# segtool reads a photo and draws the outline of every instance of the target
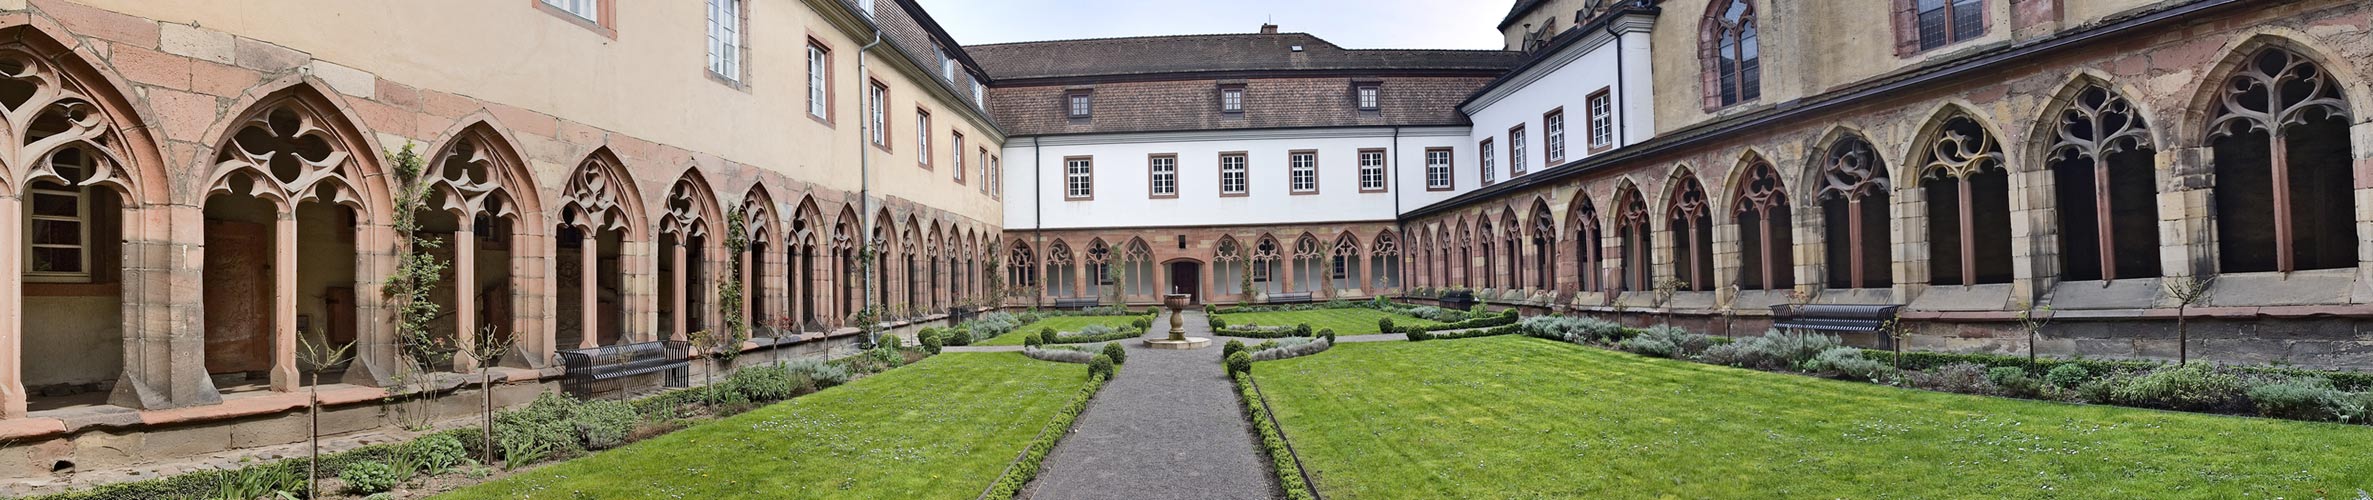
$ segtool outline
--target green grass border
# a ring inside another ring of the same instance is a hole
[[[1257,431],[1267,453],[1271,459],[1272,473],[1290,500],[1318,500],[1316,485],[1274,418],[1265,398],[1250,372],[1230,374],[1238,388],[1241,403]]]
[[[1014,498],[1021,490],[1037,476],[1047,455],[1062,437],[1068,435],[1071,426],[1089,403],[1110,380],[1104,377],[1092,376],[1089,382],[1072,401],[1043,427],[1040,432],[996,480],[976,498],[1005,500]]]

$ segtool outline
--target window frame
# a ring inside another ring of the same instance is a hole
[[[892,145],[895,136],[887,128],[887,108],[890,101],[890,91],[887,84],[880,79],[869,79],[870,84],[867,99],[871,101],[867,118],[871,125],[870,130],[873,135],[870,139],[874,146],[886,152],[894,152]]]
[[[1290,195],[1315,195],[1320,193],[1321,180],[1319,166],[1318,151],[1313,149],[1287,151],[1287,166],[1285,170],[1288,176],[1288,187]],[[1295,164],[1297,156],[1308,155],[1309,189],[1305,190],[1298,189],[1294,184],[1297,168]]]
[[[1955,0],[1944,0],[1944,5],[1940,9],[1945,17],[1944,34],[1945,40],[1933,46],[1926,45],[1927,39],[1921,34],[1919,0],[1896,0],[1894,17],[1897,39],[1897,55],[1902,58],[1933,51],[1942,50],[1968,42],[1982,39],[1990,35],[1994,16],[1986,0],[1974,0],[1978,15],[1975,33],[1965,37],[1958,34],[1955,24]]]
[[[1247,86],[1243,84],[1223,84],[1218,87],[1218,102],[1220,112],[1226,115],[1242,116],[1245,112],[1247,93]],[[1232,93],[1234,97],[1234,107],[1231,109],[1229,99]]]
[[[1063,111],[1068,119],[1079,120],[1092,119],[1094,105],[1092,89],[1073,89],[1064,91],[1064,97],[1062,101]]]
[[[1360,111],[1372,112],[1381,110],[1381,83],[1359,83],[1354,85],[1353,97],[1355,108]]]
[[[1615,108],[1610,87],[1603,87],[1585,97],[1585,105],[1588,122],[1588,151],[1592,154],[1603,152],[1614,148],[1617,143]],[[1597,104],[1602,102],[1606,104],[1603,108]],[[1600,140],[1603,135],[1605,141]]]
[[[990,156],[985,146],[977,147],[978,153],[976,168],[980,170],[977,174],[980,180],[976,183],[980,192],[984,194],[989,193],[991,183]]]
[[[931,131],[931,113],[928,108],[918,105],[916,112],[917,135],[916,139],[918,143],[917,156],[919,167],[925,170],[934,170],[932,159],[933,155],[930,142]]]
[[[1707,4],[1707,11],[1700,21],[1701,29],[1699,52],[1703,82],[1702,90],[1705,110],[1709,112],[1761,101],[1761,82],[1759,13],[1754,0],[1718,0]],[[1745,8],[1737,24],[1728,22],[1725,15],[1733,4],[1743,4]],[[1725,101],[1724,86],[1734,77],[1737,82],[1737,93],[1734,100]],[[1722,59],[1731,57],[1735,66],[1729,79],[1722,72]],[[1727,56],[1722,43],[1733,35],[1737,35],[1737,44],[1729,48]],[[1749,45],[1749,34],[1753,34],[1754,59],[1745,58]],[[1750,87],[1747,82],[1751,60],[1756,83]]]
[[[988,173],[983,183],[988,185],[988,192],[992,199],[1002,200],[1002,173],[1001,156],[992,154],[988,156]],[[987,151],[984,146],[983,151]]]
[[[1479,143],[1479,169],[1481,186],[1489,186],[1497,183],[1494,161],[1494,138],[1484,138]]]
[[[1565,143],[1568,135],[1564,109],[1560,106],[1543,114],[1544,126],[1544,139],[1542,143],[1544,154],[1544,169],[1553,167],[1566,161],[1567,157]]]
[[[1425,159],[1426,190],[1430,192],[1435,191],[1455,191],[1455,149],[1451,147],[1429,147],[1424,149]],[[1438,186],[1431,181],[1434,170],[1433,155],[1438,152],[1442,154],[1443,161],[1441,165],[1444,182]]]
[[[1250,175],[1249,156],[1248,151],[1228,151],[1218,153],[1219,197],[1244,197],[1249,196]],[[1241,185],[1237,191],[1232,193],[1227,190],[1229,172],[1228,163],[1229,158],[1237,159],[1240,169],[1236,173]]]
[[[810,118],[829,127],[834,125],[833,117],[835,109],[835,89],[832,83],[835,70],[832,63],[832,50],[829,44],[811,34],[807,39],[808,77],[808,108],[805,114]]]
[[[617,39],[615,16],[615,7],[612,0],[528,0],[537,10],[550,14],[611,39]],[[594,17],[589,17],[565,7],[548,3],[555,1],[580,3],[592,6]]]
[[[1390,179],[1388,150],[1384,148],[1363,148],[1356,151],[1355,160],[1358,166],[1357,173],[1359,184],[1359,193],[1380,193],[1389,191]],[[1370,167],[1367,163],[1370,155],[1374,155],[1376,162],[1373,169],[1376,180],[1376,186],[1372,188],[1367,184]]]
[[[1066,201],[1089,201],[1094,199],[1094,160],[1092,156],[1068,156],[1063,159],[1065,170],[1063,180],[1065,184],[1063,192]],[[1082,177],[1085,194],[1078,194],[1074,192],[1073,186],[1074,176]],[[1072,168],[1074,162],[1081,162],[1085,168],[1083,173],[1073,173]]]
[[[707,8],[708,61],[707,68],[710,76],[737,88],[745,88],[748,75],[747,55],[749,50],[746,33],[748,27],[746,6],[744,0],[707,0],[704,4]],[[730,6],[732,19],[727,23],[719,23],[720,6]],[[719,27],[725,27],[725,34],[731,40],[719,40]],[[730,49],[720,52],[720,42],[732,45]]]
[[[965,154],[965,135],[960,131],[951,129],[951,139],[950,148],[951,160],[950,164],[953,179],[957,184],[962,185],[967,183],[964,160]]]
[[[68,186],[61,188],[57,182],[42,181],[28,184],[25,188],[21,221],[21,247],[16,249],[23,263],[21,278],[24,283],[91,283],[94,277],[91,253],[91,228],[93,224],[90,186]],[[34,271],[33,250],[37,248],[70,248],[77,249],[80,272]],[[36,243],[33,236],[34,222],[42,220],[74,222],[78,227],[78,243],[73,245]],[[39,215],[32,198],[40,195],[72,196],[77,214],[70,216]],[[75,167],[84,170],[83,175],[91,175],[89,165]]]
[[[1525,162],[1530,152],[1526,150],[1529,137],[1527,133],[1527,124],[1521,123],[1509,129],[1508,153],[1507,162],[1510,168],[1510,179],[1530,172]]]
[[[1179,197],[1181,190],[1178,159],[1177,153],[1154,153],[1148,155],[1147,165],[1148,171],[1148,199],[1174,199]],[[1164,194],[1160,189],[1162,172],[1156,167],[1161,160],[1168,160],[1169,166],[1168,178],[1170,185],[1169,193]]]

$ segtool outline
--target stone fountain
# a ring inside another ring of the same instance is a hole
[[[1161,349],[1186,350],[1207,347],[1211,339],[1185,336],[1184,321],[1181,312],[1189,303],[1191,296],[1186,294],[1169,294],[1164,297],[1164,306],[1168,308],[1170,313],[1169,318],[1170,327],[1167,338],[1146,340],[1145,343],[1148,348]]]

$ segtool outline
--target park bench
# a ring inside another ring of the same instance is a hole
[[[1058,309],[1082,309],[1091,308],[1101,305],[1101,299],[1093,297],[1075,297],[1073,298],[1058,298],[1054,299],[1052,307]]]
[[[558,352],[566,371],[565,387],[575,396],[590,397],[592,383],[652,373],[668,372],[668,386],[680,386],[688,374],[675,371],[689,366],[689,344],[684,342],[657,341],[649,342],[601,346],[588,349],[563,350]]]
[[[1882,347],[1889,347],[1893,339],[1881,331],[1896,317],[1901,305],[1810,304],[1806,305],[1771,305],[1773,320],[1772,328],[1783,331],[1808,331],[1835,334],[1875,334]]]

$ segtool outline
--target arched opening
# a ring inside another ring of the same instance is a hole
[[[1758,160],[1748,166],[1733,201],[1735,222],[1740,234],[1739,286],[1741,290],[1782,290],[1794,287],[1790,209],[1784,186],[1778,173],[1770,163]]]
[[[1150,301],[1159,299],[1158,288],[1155,280],[1153,256],[1149,245],[1143,239],[1132,239],[1126,246],[1121,257],[1126,296]]]
[[[1402,269],[1402,251],[1397,237],[1389,231],[1382,231],[1375,237],[1370,252],[1369,274],[1373,287],[1368,290],[1370,295],[1380,295],[1403,287]]]
[[[1921,154],[1919,170],[1928,216],[1931,285],[1966,285],[2010,283],[2012,276],[2011,243],[2008,177],[1998,144],[1978,122],[1963,114],[1946,119]]]
[[[2047,167],[2053,171],[2060,236],[2061,280],[2082,281],[2151,277],[2160,275],[2153,149],[2144,117],[2121,95],[2101,85],[2088,85],[2078,91],[2059,114]]]
[[[1622,260],[1620,278],[1615,284],[1617,291],[1644,291],[1653,285],[1653,233],[1649,224],[1653,218],[1636,186],[1625,183],[1617,192],[1617,219],[1618,258]]]
[[[1250,277],[1257,293],[1271,294],[1282,293],[1281,253],[1283,249],[1273,237],[1264,234],[1255,244],[1250,260]]]
[[[639,218],[640,204],[629,187],[633,185],[619,162],[605,151],[598,151],[582,162],[564,189],[562,208],[555,232],[557,323],[555,342],[560,346],[584,349],[630,342],[626,320],[629,301],[625,290],[624,251]]]
[[[1078,270],[1075,266],[1073,251],[1063,240],[1057,239],[1048,245],[1045,277],[1048,297],[1071,298],[1081,297],[1081,293],[1077,288]]]
[[[1842,289],[1891,287],[1893,282],[1890,254],[1889,208],[1892,185],[1884,164],[1869,143],[1857,137],[1847,136],[1834,141],[1820,164],[1821,184],[1817,196],[1821,204],[1828,287]]]
[[[1574,228],[1574,245],[1573,254],[1577,260],[1576,272],[1581,291],[1592,292],[1606,291],[1603,261],[1603,233],[1594,203],[1587,196],[1578,193],[1575,208],[1569,218],[1569,225]]]
[[[1558,230],[1554,219],[1545,202],[1537,200],[1533,210],[1530,240],[1533,246],[1530,262],[1532,282],[1535,288],[1543,290],[1556,290],[1556,255]]]
[[[2224,272],[2260,272],[2347,268],[2357,266],[2357,242],[2352,195],[2351,111],[2332,75],[2307,57],[2278,47],[2267,47],[2249,56],[2220,87],[2216,112],[2208,130],[2214,159],[2216,222],[2220,268]]]
[[[1330,295],[1337,291],[1362,289],[1363,275],[1361,255],[1361,245],[1357,237],[1349,233],[1344,233],[1338,237],[1335,243],[1327,250],[1327,277],[1330,288]]]
[[[1693,291],[1708,291],[1714,288],[1713,274],[1712,233],[1709,201],[1702,185],[1693,174],[1685,171],[1677,179],[1667,210],[1667,224],[1677,246],[1674,257],[1673,277],[1679,281],[1680,290]]]
[[[1489,217],[1485,216],[1477,225],[1475,232],[1480,236],[1478,249],[1482,259],[1478,270],[1481,275],[1482,287],[1488,289],[1498,287],[1496,281],[1498,266],[1494,257],[1498,246],[1493,224],[1489,221]]]

